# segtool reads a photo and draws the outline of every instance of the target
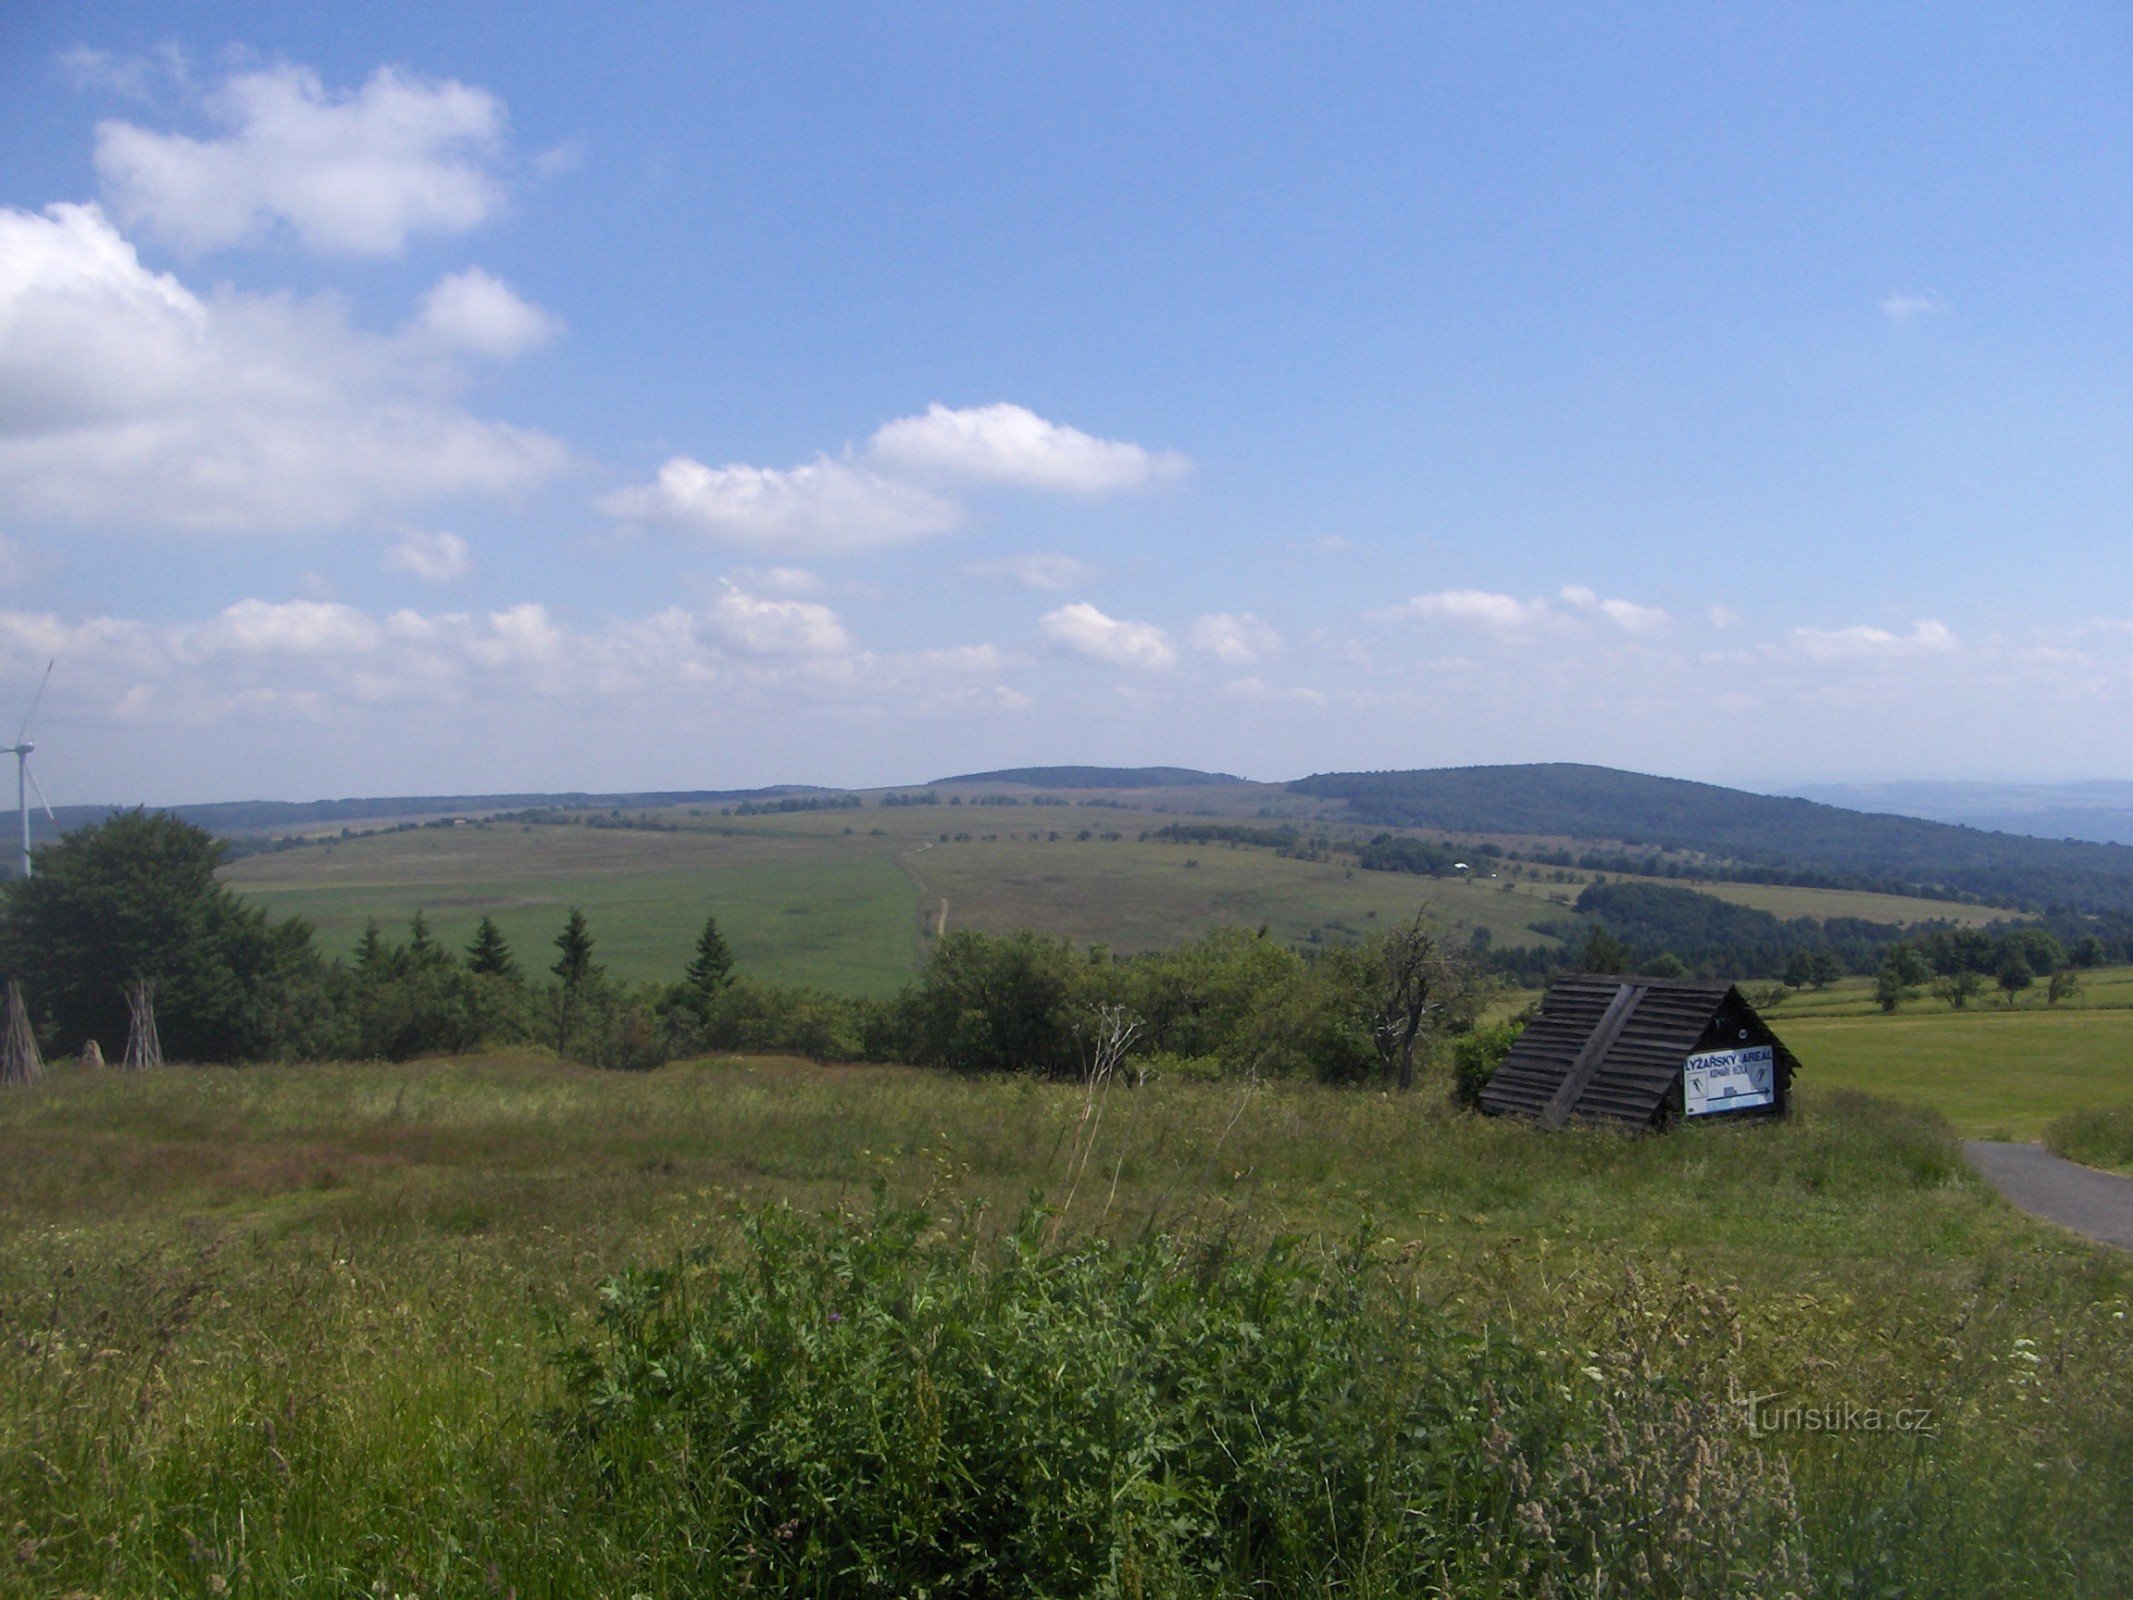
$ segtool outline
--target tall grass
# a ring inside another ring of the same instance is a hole
[[[779,1589],[862,1594],[860,1551],[890,1586],[950,1592],[1181,1592],[1536,1592],[1557,1574],[1640,1593],[1639,1539],[1676,1544],[1675,1593],[1780,1590],[1734,1574],[1782,1558],[1798,1593],[2119,1595],[2133,1590],[2133,1372],[2127,1263],[2011,1214],[1969,1176],[1936,1119],[1866,1099],[1811,1095],[1792,1124],[1641,1139],[1541,1135],[1451,1114],[1435,1101],[1293,1087],[1119,1083],[1082,1151],[1084,1095],[1068,1084],[956,1082],[903,1071],[727,1061],[620,1077],[530,1060],[56,1077],[0,1108],[0,1594],[657,1595]],[[1931,1431],[1744,1433],[1744,1396],[1801,1404],[1931,1408]],[[1032,1190],[1065,1204],[1070,1162],[1090,1175],[1034,1240],[1023,1220]],[[951,1570],[958,1539],[985,1542],[992,1567]],[[1025,1529],[1022,1567],[1000,1566],[1000,1528]]]

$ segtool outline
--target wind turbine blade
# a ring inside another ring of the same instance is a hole
[[[26,736],[27,730],[44,693],[56,661],[48,661],[47,671],[42,677],[21,725],[15,743],[20,745]]]
[[[56,816],[35,775],[27,766],[25,761],[24,768],[30,787],[35,793],[40,803],[46,811],[48,818],[56,830],[57,826]]]

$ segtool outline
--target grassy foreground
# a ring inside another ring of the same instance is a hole
[[[836,1593],[897,1592],[824,1542],[862,1538],[786,1475],[769,1435],[730,1438],[731,1413],[660,1350],[726,1351],[774,1415],[814,1418],[808,1455],[883,1474],[911,1471],[925,1430],[852,1421],[911,1417],[921,1381],[963,1422],[924,1461],[1012,1446],[1029,1407],[974,1410],[1000,1364],[960,1362],[908,1292],[1089,1351],[1116,1340],[1231,1358],[1261,1337],[1296,1341],[1248,1395],[1214,1384],[1209,1438],[1351,1439],[1275,1428],[1281,1384],[1377,1415],[1393,1383],[1422,1431],[1389,1439],[1385,1483],[1444,1498],[1277,1526],[1247,1552],[1192,1544],[1186,1514],[1225,1465],[1177,1443],[1158,1475],[1100,1477],[1174,1495],[1182,1532],[1134,1533],[1087,1569],[1086,1592],[1234,1592],[1235,1563],[1320,1538],[1313,1580],[1282,1579],[1280,1592],[1539,1593],[1575,1568],[1581,1592],[2121,1595],[2133,1587],[2133,1348],[2130,1264],[2012,1214],[1969,1176],[1934,1116],[1816,1089],[1792,1125],[1639,1139],[1546,1135],[1448,1114],[1434,1096],[1164,1083],[1093,1099],[1071,1085],[960,1082],[898,1069],[721,1060],[630,1077],[500,1058],[430,1064],[58,1075],[41,1090],[0,1097],[1,1594],[544,1595],[735,1593],[750,1576]],[[1427,1530],[1498,1563],[1478,1572],[1401,1565]],[[1294,1235],[1292,1274],[1209,1267],[1211,1246],[1249,1264],[1276,1235]],[[766,1316],[794,1342],[750,1366],[733,1330]],[[1052,1207],[1024,1229],[1036,1267],[999,1254],[1034,1190]],[[626,1265],[671,1263],[704,1252],[681,1276],[598,1287]],[[748,1223],[769,1202],[851,1221]],[[916,1231],[874,1207],[877,1183],[890,1204],[924,1203]],[[1048,1462],[1072,1441],[1038,1432],[1024,1451]],[[1297,1330],[1337,1328],[1338,1362]],[[948,1515],[921,1494],[910,1527]],[[1641,1499],[1602,1492],[1634,1471]],[[1080,1415],[1053,1389],[1045,1419]],[[810,1389],[787,1373],[843,1373]]]

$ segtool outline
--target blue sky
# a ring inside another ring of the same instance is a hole
[[[2133,578],[2128,575],[2133,22],[2120,7],[1622,8],[120,6],[22,4],[0,24],[0,689],[59,661],[35,735],[54,800],[168,800],[395,792],[893,782],[1029,761],[1173,762],[1276,778],[1327,769],[1571,758],[1757,786],[1844,779],[2133,777]]]

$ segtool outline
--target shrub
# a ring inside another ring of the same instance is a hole
[[[1526,1017],[1500,1023],[1478,1026],[1454,1040],[1452,1095],[1455,1104],[1467,1109],[1478,1109],[1482,1090],[1524,1029]]]
[[[2100,1168],[2133,1169],[2133,1109],[2083,1110],[2057,1118],[2045,1129],[2044,1141],[2048,1148],[2065,1159]]]
[[[1608,1361],[1531,1347],[1504,1329],[1464,1332],[1374,1264],[1362,1241],[1329,1258],[1280,1244],[1247,1254],[1226,1237],[1048,1248],[1042,1212],[991,1242],[925,1210],[877,1207],[872,1215],[811,1222],[774,1208],[745,1221],[739,1259],[636,1272],[608,1282],[596,1340],[564,1352],[567,1404],[559,1420],[574,1459],[591,1468],[619,1531],[688,1528],[698,1564],[691,1592],[1015,1595],[1314,1592],[1720,1595],[1781,1592],[1796,1575],[1796,1516],[1783,1473],[1727,1431],[1717,1405],[1693,1401],[1653,1369],[1642,1341],[1679,1337],[1683,1311],[1628,1296]]]

